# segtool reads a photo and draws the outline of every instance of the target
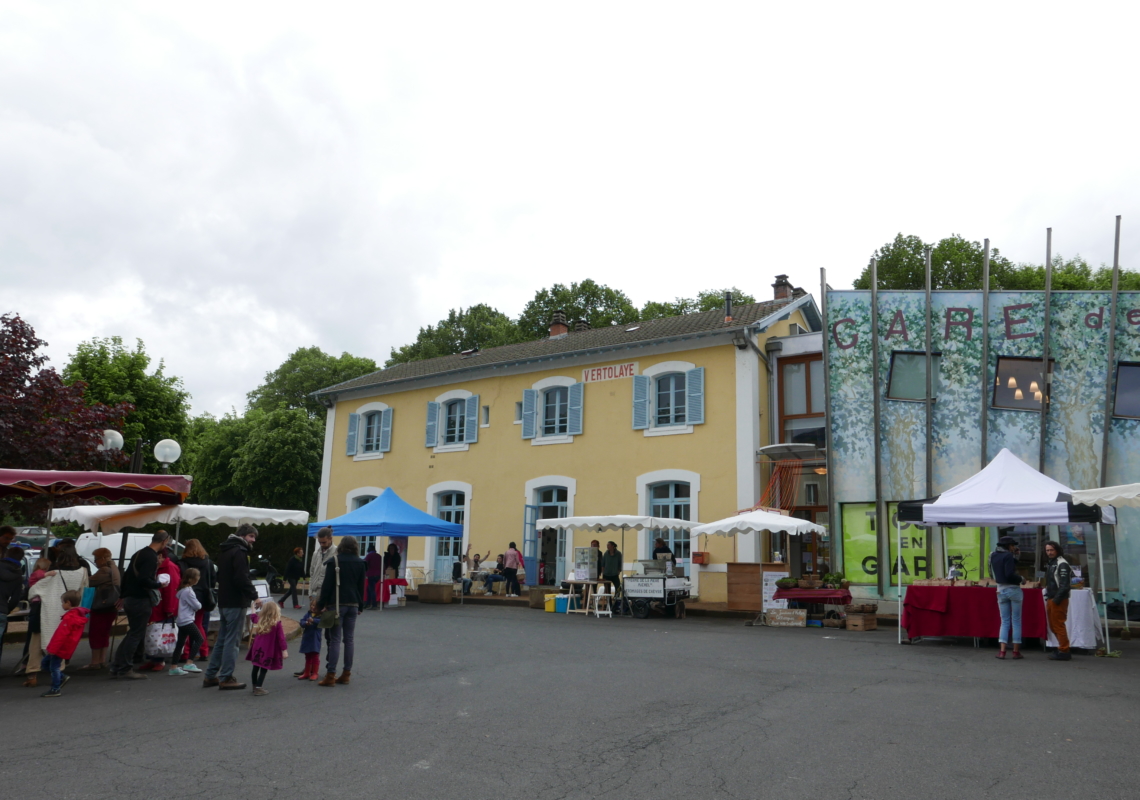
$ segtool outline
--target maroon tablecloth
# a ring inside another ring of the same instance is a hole
[[[906,588],[901,625],[909,637],[934,636],[997,638],[1000,630],[1000,616],[994,587],[911,586]],[[1045,638],[1048,633],[1041,588],[1023,589],[1022,624],[1022,638]]]
[[[773,595],[773,600],[795,600],[812,603],[845,604],[851,603],[852,597],[849,591],[844,589],[782,589],[778,588]]]
[[[381,602],[384,606],[388,603],[392,589],[392,587],[399,586],[408,587],[408,582],[404,579],[383,579],[381,589]]]

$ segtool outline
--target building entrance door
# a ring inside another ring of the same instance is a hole
[[[539,550],[541,584],[557,585],[564,579],[566,572],[566,532],[560,529],[546,528],[542,527],[542,521],[567,516],[567,506],[568,490],[564,487],[555,486],[539,488],[536,492],[538,515],[537,525],[541,532]],[[532,584],[540,582],[537,578]]]

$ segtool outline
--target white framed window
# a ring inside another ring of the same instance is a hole
[[[480,427],[489,427],[489,405],[485,405],[481,407],[481,418]]]
[[[566,376],[557,376],[539,380],[529,389],[524,389],[522,403],[517,405],[517,413],[521,413],[522,438],[531,440],[532,445],[564,444],[573,443],[574,437],[583,433],[584,384]]]
[[[633,430],[643,430],[645,436],[658,436],[693,433],[694,426],[705,422],[705,369],[688,362],[670,361],[657,363],[643,370],[642,374],[633,376]]]
[[[470,444],[477,442],[478,438],[480,411],[479,396],[465,390],[451,390],[428,402],[425,435],[425,445],[438,453],[468,450]]]
[[[654,425],[659,427],[666,426],[687,424],[686,407],[686,376],[681,373],[668,373],[655,379],[656,390],[655,394]]]
[[[362,405],[348,415],[348,425],[346,447],[346,453],[356,461],[364,460],[381,459],[385,453],[390,451],[393,419],[393,409],[381,402],[370,402]]]

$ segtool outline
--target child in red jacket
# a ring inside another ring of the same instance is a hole
[[[49,671],[52,679],[51,688],[40,697],[60,697],[62,686],[70,678],[62,674],[62,662],[71,659],[80,641],[87,622],[88,610],[80,606],[82,597],[79,591],[66,591],[61,598],[61,603],[64,614],[45,651],[41,664],[41,671]]]

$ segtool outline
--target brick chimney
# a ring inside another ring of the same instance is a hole
[[[774,291],[774,300],[782,300],[791,299],[793,292],[793,286],[788,280],[787,274],[776,275],[775,284],[772,284]]]
[[[575,332],[590,330],[590,326],[588,322],[580,319],[575,322],[574,327]]]
[[[567,324],[565,312],[562,310],[557,310],[553,312],[549,330],[549,334],[551,338],[566,335],[570,330]]]

